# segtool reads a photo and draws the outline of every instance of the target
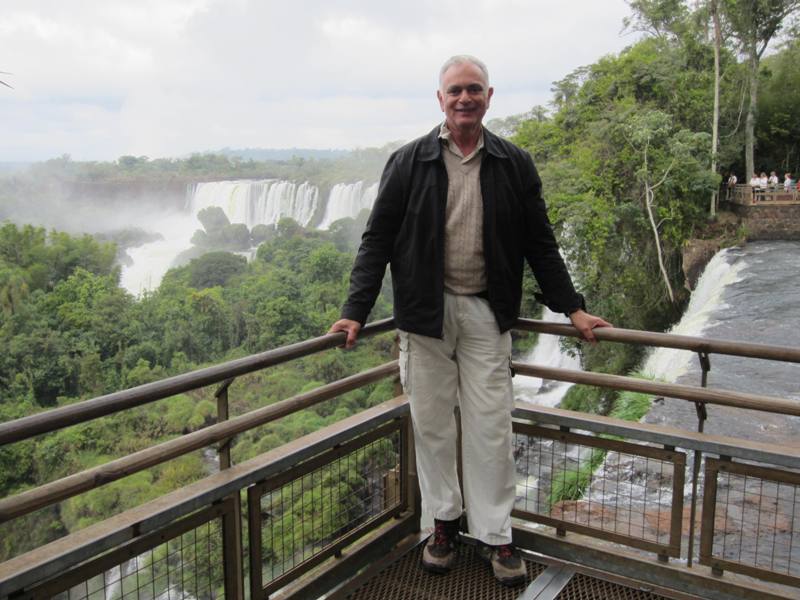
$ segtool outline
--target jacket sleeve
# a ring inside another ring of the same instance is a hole
[[[526,224],[526,232],[524,242],[524,254],[542,291],[542,294],[536,294],[537,299],[553,311],[568,314],[578,309],[585,309],[584,297],[576,291],[559,250],[546,210],[546,206],[542,194],[542,185],[541,180],[530,156],[527,152],[523,152],[523,161],[521,173]]]
[[[379,294],[387,265],[391,259],[395,238],[404,218],[407,200],[405,190],[405,184],[408,180],[401,171],[400,165],[403,161],[399,159],[396,151],[388,160],[381,177],[378,193],[364,232],[351,274],[348,296],[341,313],[342,318],[354,320],[364,324]]]

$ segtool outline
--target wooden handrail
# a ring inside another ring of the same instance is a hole
[[[250,412],[240,416],[145,449],[107,463],[49,483],[5,499],[0,500],[0,524],[10,520],[167,461],[277,419],[392,375],[398,373],[398,361],[388,363],[317,388],[313,390]]]
[[[680,335],[618,328],[599,328],[592,330],[599,341],[619,342],[687,350],[712,354],[719,354],[796,363],[800,363],[800,348],[787,347],[700,338]],[[528,319],[519,319],[516,324],[516,328],[523,330],[562,336],[580,337],[578,331],[571,325]]]
[[[713,390],[683,385],[662,383],[630,377],[538,366],[515,362],[511,365],[518,374],[574,383],[643,393],[704,403],[796,416],[800,416],[800,402],[775,397],[750,394],[724,390]]]
[[[330,334],[201,369],[65,406],[45,411],[26,417],[0,424],[0,446],[30,438],[37,435],[145,404],[279,364],[327,349],[342,346],[346,337],[344,333]],[[361,330],[359,337],[371,336],[394,329],[394,319],[387,319],[369,324]]]

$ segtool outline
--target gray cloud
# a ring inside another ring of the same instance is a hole
[[[549,101],[551,82],[607,53],[619,51],[632,40],[619,36],[622,17],[629,11],[624,0],[555,2],[503,0],[384,3],[372,1],[311,2],[206,0],[84,1],[11,0],[0,26],[0,44],[6,51],[0,70],[12,72],[13,90],[0,90],[0,123],[7,141],[0,148],[0,160],[44,159],[67,152],[77,158],[110,159],[126,153],[156,157],[227,146],[281,146],[346,147],[373,145],[409,138],[428,130],[441,116],[434,95],[439,65],[451,54],[467,52],[481,56],[489,65],[495,92],[490,116],[506,116]]]

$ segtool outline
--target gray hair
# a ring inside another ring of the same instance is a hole
[[[439,82],[440,88],[445,73],[450,67],[465,63],[469,63],[477,67],[483,74],[487,87],[489,84],[489,74],[486,65],[479,59],[471,55],[462,54],[464,55],[456,55],[451,57],[441,66],[439,77]]]

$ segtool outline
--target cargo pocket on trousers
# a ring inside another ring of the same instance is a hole
[[[404,392],[407,396],[410,392],[410,380],[409,376],[410,370],[409,343],[409,333],[402,331],[398,331],[400,381]]]

